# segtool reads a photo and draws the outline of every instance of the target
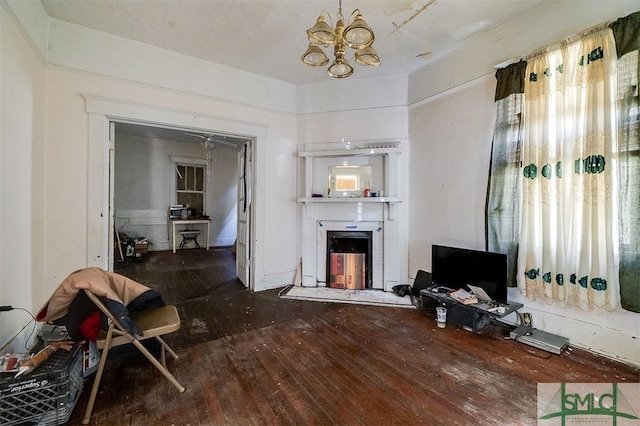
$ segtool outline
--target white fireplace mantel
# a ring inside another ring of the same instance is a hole
[[[312,197],[303,197],[298,199],[298,202],[305,203],[305,204],[310,203],[400,203],[402,200],[396,197],[368,197],[346,198],[348,197],[336,198]]]
[[[305,178],[304,193],[297,201],[303,206],[302,223],[302,285],[306,287],[326,286],[326,232],[338,230],[373,230],[374,261],[372,282],[374,289],[390,291],[393,286],[406,281],[406,250],[401,249],[404,245],[402,221],[396,220],[396,209],[404,200],[398,196],[402,170],[399,165],[402,152],[400,142],[360,143],[347,149],[338,144],[327,144],[320,146],[306,146],[298,153]],[[380,174],[378,190],[384,192],[385,196],[377,197],[352,196],[348,197],[327,197],[322,194],[322,188],[326,188],[327,177],[325,173],[327,164],[358,161],[365,164],[371,157],[378,157],[377,164],[382,165],[382,170],[373,171]]]
[[[399,198],[393,197],[378,197],[342,198],[303,197],[298,199],[298,202],[303,203],[305,207],[305,217],[310,220],[314,214],[314,206],[318,204],[325,204],[354,205],[356,209],[361,210],[362,208],[362,204],[377,205],[382,205],[384,210],[384,217],[386,220],[393,221],[395,217],[394,205],[403,201]]]

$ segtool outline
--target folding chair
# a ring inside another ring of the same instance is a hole
[[[128,332],[100,300],[100,299],[88,290],[84,290],[90,299],[108,319],[108,330],[100,333],[96,342],[98,349],[102,349],[102,352],[88,404],[85,413],[83,424],[89,423],[101,378],[110,348],[121,345],[131,343],[141,351],[144,355],[181,393],[186,390],[166,368],[165,350],[176,360],[178,355],[168,346],[160,336],[179,330],[181,323],[176,307],[171,305],[139,311],[132,318],[143,332],[143,337],[137,337]],[[153,337],[160,343],[161,349],[160,362],[142,345],[141,341]]]

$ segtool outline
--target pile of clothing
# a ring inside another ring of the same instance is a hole
[[[45,321],[61,326],[65,326],[71,338],[75,341],[81,341],[85,340],[96,341],[100,330],[107,328],[106,319],[85,293],[85,289],[97,296],[129,332],[136,336],[142,336],[142,332],[132,319],[133,313],[146,309],[161,307],[166,305],[161,295],[155,290],[124,276],[95,267],[89,267],[72,272],[58,287],[53,294],[36,315],[37,321]]]

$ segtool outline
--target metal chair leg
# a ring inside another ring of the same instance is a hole
[[[105,342],[104,347],[101,354],[99,363],[87,407],[86,406],[85,414],[83,419],[82,424],[89,424],[93,408],[97,395],[101,379],[106,362],[112,339],[114,326],[113,323],[110,323],[107,335]]]

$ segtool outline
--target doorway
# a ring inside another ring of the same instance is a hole
[[[236,271],[239,280],[248,288],[251,280],[249,262],[250,257],[251,179],[246,178],[251,176],[253,139],[249,137],[200,130],[168,127],[138,123],[112,121],[110,125],[111,145],[110,177],[110,219],[116,236],[125,235],[133,239],[151,242],[153,250],[169,250],[173,233],[168,225],[170,206],[184,205],[184,199],[197,199],[198,203],[188,203],[189,211],[209,220],[209,224],[201,230],[203,243],[211,241],[211,247],[233,247],[236,254]],[[113,257],[109,266],[115,266]]]
[[[197,113],[180,111],[140,104],[124,103],[117,100],[86,96],[86,109],[88,116],[88,156],[87,257],[86,264],[112,270],[113,227],[111,207],[112,181],[111,158],[114,148],[110,130],[112,122],[129,123],[182,130],[191,129],[204,133],[216,131],[228,135],[241,135],[251,140],[252,149],[249,186],[252,190],[249,202],[249,225],[246,231],[247,239],[247,270],[245,275],[247,286],[251,291],[259,291],[265,288],[264,248],[265,240],[255,236],[264,234],[266,226],[265,215],[259,213],[265,209],[264,185],[255,185],[266,172],[266,159],[262,147],[266,146],[268,125],[203,115]]]

